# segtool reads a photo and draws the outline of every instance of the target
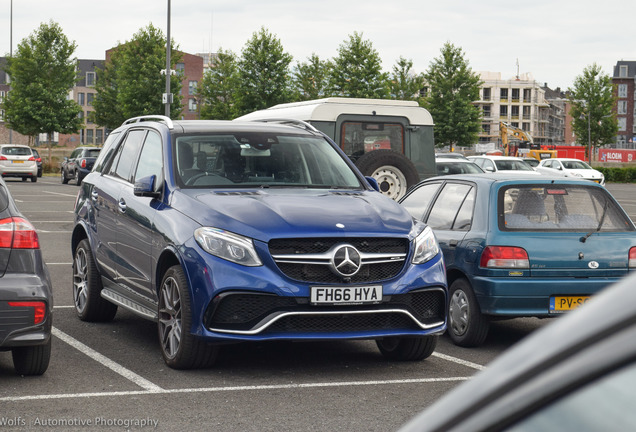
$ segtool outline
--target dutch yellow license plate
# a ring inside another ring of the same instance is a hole
[[[550,313],[559,313],[569,311],[577,308],[582,305],[590,299],[590,296],[555,296],[550,298]]]

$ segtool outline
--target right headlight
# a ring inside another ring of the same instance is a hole
[[[262,263],[256,252],[252,239],[233,233],[216,228],[208,227],[202,227],[195,230],[194,236],[198,244],[206,251],[211,254],[220,258],[246,266],[260,266]]]
[[[431,228],[427,226],[415,237],[415,252],[412,261],[413,264],[422,264],[434,258],[439,252],[439,247]]]

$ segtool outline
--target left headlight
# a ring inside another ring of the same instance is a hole
[[[195,230],[194,235],[197,242],[204,250],[213,255],[226,260],[245,266],[260,266],[262,263],[256,252],[252,239],[216,228],[208,227],[203,227]]]
[[[431,228],[427,226],[415,237],[415,252],[412,261],[413,264],[422,264],[434,258],[439,252],[438,244]]]

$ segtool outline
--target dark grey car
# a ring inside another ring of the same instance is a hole
[[[553,432],[631,431],[636,429],[636,412],[633,408],[636,382],[636,310],[633,306],[636,301],[636,275],[632,275],[611,286],[577,310],[536,332],[491,363],[488,368],[450,392],[402,428],[399,432],[452,431],[530,431]]]
[[[0,351],[12,351],[14,365],[17,372],[22,375],[39,375],[44,373],[48,367],[51,350],[51,336],[53,303],[50,277],[39,246],[38,236],[33,226],[18,210],[8,190],[4,181],[0,179]]]

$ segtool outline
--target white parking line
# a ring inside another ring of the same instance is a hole
[[[162,389],[154,391],[135,391],[88,393],[76,393],[6,397],[0,398],[0,402],[12,402],[30,400],[41,400],[71,398],[78,398],[141,395],[150,394],[154,395],[159,394],[198,393],[221,392],[250,391],[295,389],[318,388],[382,385],[430,383],[466,381],[472,377],[449,377],[447,378],[429,378],[394,380],[362,381],[318,383],[291,384],[249,386],[234,386],[199,388],[169,389]]]
[[[163,389],[155,384],[149,381],[137,374],[106,357],[79,341],[54,327],[52,329],[52,334],[104,366],[108,368],[143,388],[147,391],[152,393],[164,391]]]
[[[436,352],[435,351],[432,355],[439,358],[452,362],[465,366],[478,370],[482,370],[486,369],[486,366],[484,366],[471,362],[454,357],[443,354]]]

